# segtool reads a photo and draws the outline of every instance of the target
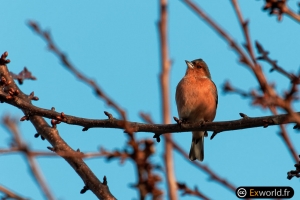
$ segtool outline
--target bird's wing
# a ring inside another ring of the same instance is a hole
[[[214,82],[212,80],[213,85],[214,83],[215,91],[214,90],[215,94],[216,106],[217,109],[218,103],[218,95],[217,88]]]

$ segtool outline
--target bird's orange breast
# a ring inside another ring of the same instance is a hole
[[[208,121],[213,121],[216,114],[217,102],[217,90],[214,84],[211,79],[204,77],[186,76],[178,83],[176,90],[176,99],[178,114],[180,118],[185,119],[191,122],[195,122],[203,120]]]

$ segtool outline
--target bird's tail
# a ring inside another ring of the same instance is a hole
[[[189,159],[192,161],[196,160],[197,158],[199,161],[203,161],[204,157],[204,131],[196,131],[192,132],[193,135],[192,140],[191,147],[189,155]]]

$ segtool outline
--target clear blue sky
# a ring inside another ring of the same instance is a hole
[[[49,109],[53,106],[58,110],[70,115],[101,119],[106,118],[102,111],[108,111],[118,116],[115,112],[96,97],[88,86],[80,82],[64,68],[55,56],[47,51],[45,42],[35,34],[26,25],[29,20],[37,21],[44,29],[50,30],[54,39],[60,48],[65,52],[76,67],[97,82],[107,94],[126,110],[130,120],[141,122],[140,111],[150,113],[155,122],[161,123],[161,102],[159,82],[160,62],[159,42],[157,25],[159,17],[158,8],[158,1],[68,1],[50,1],[1,1],[1,32],[0,53],[8,51],[11,62],[8,66],[11,71],[18,73],[26,66],[39,80],[26,82],[20,87],[27,94],[33,91],[40,99],[35,105]],[[239,111],[251,117],[269,115],[270,112],[251,106],[251,102],[236,95],[224,95],[221,90],[221,86],[226,80],[246,90],[257,88],[258,84],[251,72],[239,63],[236,55],[224,41],[180,1],[170,1],[169,6],[169,41],[170,57],[173,61],[171,73],[171,105],[172,116],[178,116],[174,99],[176,85],[183,76],[186,68],[184,60],[203,58],[209,66],[213,80],[219,89],[219,104],[215,121],[225,121],[239,119]],[[279,127],[271,127],[225,132],[220,134],[212,140],[205,139],[205,159],[203,163],[209,166],[218,174],[236,186],[292,186],[295,191],[294,199],[300,199],[299,180],[295,178],[291,180],[286,179],[286,172],[293,169],[294,161],[279,135]],[[257,39],[270,53],[271,57],[277,59],[279,64],[292,72],[297,72],[300,63],[299,50],[300,43],[299,36],[300,28],[299,24],[285,16],[279,24],[275,17],[270,17],[262,8],[264,1],[239,1],[244,17],[250,20],[250,31],[253,42]],[[96,199],[90,191],[83,195],[78,194],[84,183],[62,158],[38,158],[38,162],[51,189],[57,199]],[[83,133],[80,127],[62,124],[57,127],[61,135],[71,147],[85,152],[96,151],[101,146],[111,150],[123,148],[126,137],[122,130],[92,129]],[[136,182],[136,176],[131,161],[121,165],[116,161],[107,162],[103,159],[88,159],[87,163],[101,181],[106,174],[111,192],[119,199],[137,199],[137,192],[128,185]],[[0,183],[24,196],[34,199],[44,199],[30,173],[23,156],[17,155],[0,155]],[[176,177],[179,182],[185,182],[192,188],[196,185],[205,194],[213,199],[236,199],[235,194],[212,181],[208,181],[208,177],[175,152],[175,163]],[[230,1],[201,1],[196,2],[240,43],[245,41]],[[34,139],[35,130],[29,122],[24,122],[19,125],[23,136],[33,149],[44,151],[49,144],[45,141]],[[289,86],[289,81],[277,73],[269,73],[270,65],[261,62],[269,81],[276,82],[277,91],[281,93]],[[178,133],[173,135],[176,141],[188,151],[190,147],[191,133]],[[0,104],[0,115],[8,113],[21,118],[22,111],[6,104]],[[0,148],[7,147],[11,136],[0,126]],[[298,153],[299,134],[288,125],[289,134]],[[163,143],[156,143],[157,155],[153,160],[158,163],[163,163],[162,158]],[[153,138],[151,133],[137,133],[138,138]],[[289,1],[290,6],[297,8],[296,1]],[[185,197],[181,199],[197,199],[192,197]],[[299,103],[294,108],[299,111]],[[165,190],[165,184],[159,185]]]

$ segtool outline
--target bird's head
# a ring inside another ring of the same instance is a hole
[[[211,79],[211,76],[208,67],[205,62],[201,59],[197,59],[192,61],[191,62],[186,60],[185,61],[187,65],[186,75],[187,74],[192,74],[196,76],[197,77],[206,77],[210,79]]]

